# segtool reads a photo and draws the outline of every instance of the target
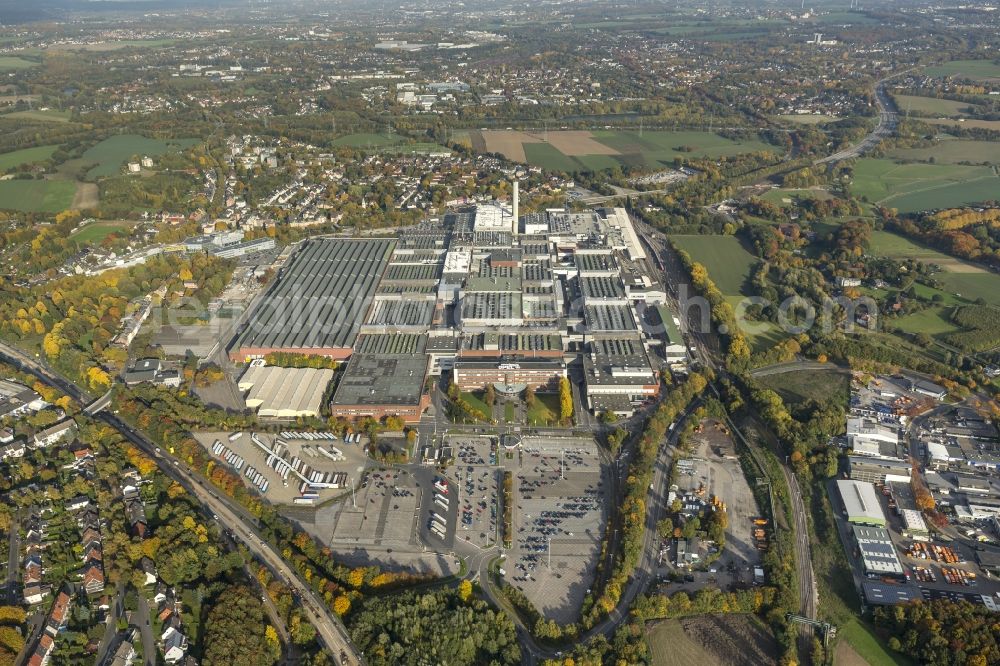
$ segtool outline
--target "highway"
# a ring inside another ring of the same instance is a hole
[[[251,553],[285,581],[297,596],[309,620],[316,627],[319,640],[335,657],[340,657],[342,663],[356,665],[364,663],[362,656],[352,643],[342,622],[319,601],[309,587],[299,579],[296,573],[256,531],[249,517],[242,515],[242,509],[232,508],[228,499],[205,487],[203,480],[184,464],[163,452],[141,433],[107,411],[100,411],[93,416],[115,428],[127,439],[154,460],[166,475],[176,481],[190,494],[198,500],[219,525],[245,544]],[[0,359],[36,376],[43,382],[60,390],[84,405],[88,402],[86,393],[73,383],[13,347],[0,343]]]
[[[911,68],[883,78],[877,81],[875,88],[875,98],[879,113],[879,121],[876,127],[857,144],[821,159],[814,161],[816,165],[836,162],[857,157],[871,149],[883,139],[892,135],[898,124],[898,113],[895,105],[885,88],[885,83],[889,80],[912,70]]]

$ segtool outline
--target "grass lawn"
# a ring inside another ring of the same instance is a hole
[[[507,423],[513,423],[515,419],[515,408],[513,403],[507,402],[504,406],[504,413],[505,419]]]
[[[554,423],[558,421],[559,411],[559,399],[558,395],[550,394],[536,394],[536,398],[533,406],[527,408],[527,420],[529,425],[545,425]]]
[[[69,240],[84,243],[99,243],[112,233],[119,231],[129,231],[130,225],[114,222],[95,222],[89,224],[70,236]]]
[[[27,163],[31,163],[43,161],[49,158],[59,145],[47,145],[19,150],[0,154],[0,170],[6,170]]]
[[[898,149],[891,152],[890,157],[902,160],[926,161],[932,158],[938,164],[958,164],[964,162],[975,164],[1000,164],[1000,142],[973,140],[946,139],[937,142],[932,146],[925,148]]]
[[[147,138],[143,136],[123,134],[113,136],[100,142],[83,153],[82,159],[86,162],[98,164],[87,172],[88,178],[94,179],[104,177],[118,175],[123,164],[134,156],[156,156],[164,154],[171,150],[187,148],[197,143],[197,139],[180,139],[167,141]]]
[[[900,110],[904,115],[908,111],[931,114],[939,116],[967,116],[970,103],[931,97],[904,95],[896,95],[895,100]]]
[[[558,171],[570,173],[582,169],[581,163],[562,153],[552,145],[547,143],[523,143],[525,157],[529,164],[535,165],[547,170]]]
[[[693,260],[704,265],[718,288],[727,296],[744,296],[748,295],[743,289],[750,276],[752,268],[758,260],[742,246],[737,238],[733,236],[699,235],[676,235],[671,237],[678,247],[690,254]]]
[[[869,628],[853,617],[849,622],[838,627],[838,634],[841,640],[846,640],[862,658],[866,660],[870,666],[908,666],[912,662],[903,655],[891,652],[886,648],[882,644]]]
[[[772,189],[764,194],[762,199],[778,205],[785,206],[793,204],[797,199],[808,199],[827,200],[833,197],[828,191],[821,189]]]
[[[38,66],[40,63],[15,56],[0,56],[0,71],[14,71]]]
[[[961,329],[950,321],[951,307],[932,307],[922,311],[902,316],[892,321],[893,326],[904,332],[912,334],[923,333],[933,336],[954,332]]]
[[[69,121],[71,115],[69,111],[61,111],[52,109],[46,110],[32,110],[18,111],[6,114],[0,117],[10,119],[32,120],[46,122],[51,122],[64,123]]]
[[[9,180],[0,182],[0,208],[19,210],[29,212],[58,212],[68,209],[72,203],[76,190],[76,183],[69,181],[45,180]]]
[[[996,60],[964,60],[950,61],[939,65],[926,68],[925,72],[928,76],[939,77],[957,75],[975,79],[985,79],[1000,78],[1000,64]]]
[[[950,208],[997,198],[1000,190],[1000,180],[991,167],[936,164],[900,164],[888,159],[862,158],[857,163],[851,188],[853,194],[868,201],[895,208],[902,212],[912,212],[933,208]]]
[[[474,410],[480,410],[485,415],[488,421],[492,418],[492,410],[483,400],[483,392],[462,392],[461,397],[465,399]]]

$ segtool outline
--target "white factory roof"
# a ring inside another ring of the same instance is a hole
[[[238,386],[241,391],[248,392],[245,399],[247,408],[257,410],[259,416],[266,418],[293,418],[301,416],[319,416],[322,400],[327,387],[336,373],[330,369],[296,368],[284,368],[264,365],[254,362],[240,379]]]
[[[919,511],[912,509],[904,509],[902,512],[902,516],[907,530],[912,532],[925,533],[928,531],[926,524]]]
[[[865,572],[869,574],[902,574],[903,570],[890,538],[888,531],[883,528],[858,526],[852,528],[860,552]]]
[[[887,426],[862,417],[848,418],[846,433],[854,448],[858,448],[859,443],[869,441],[878,442],[897,443],[899,438],[897,428]]]
[[[838,480],[837,486],[844,503],[849,521],[869,524],[884,525],[886,520],[874,488],[874,484],[851,480]]]

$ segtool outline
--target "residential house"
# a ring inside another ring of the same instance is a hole
[[[67,418],[35,434],[34,439],[34,448],[43,448],[65,440],[74,437],[76,433],[76,423],[71,419]]]

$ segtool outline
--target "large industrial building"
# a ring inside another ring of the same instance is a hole
[[[287,368],[267,366],[258,360],[250,364],[238,383],[239,390],[245,393],[245,402],[248,409],[256,410],[259,416],[266,418],[289,419],[300,417],[318,417],[321,412],[322,401],[327,388],[334,376],[334,371],[329,369],[295,368]]]
[[[873,484],[854,480],[838,480],[837,486],[842,499],[847,519],[851,524],[884,527],[887,521],[878,499]]]
[[[687,355],[674,318],[665,308],[665,288],[657,280],[627,213],[622,209],[600,209],[586,212],[544,211],[518,217],[516,200],[510,209],[499,204],[481,204],[402,231],[397,239],[323,239],[306,241],[295,252],[229,346],[230,356],[240,362],[276,351],[315,354],[349,361],[331,403],[332,414],[346,417],[398,415],[413,422],[427,406],[426,376],[445,376],[465,391],[482,390],[492,384],[499,393],[515,394],[529,387],[539,391],[556,391],[563,377],[575,377],[589,409],[627,415],[660,390],[659,369],[685,361]]]

